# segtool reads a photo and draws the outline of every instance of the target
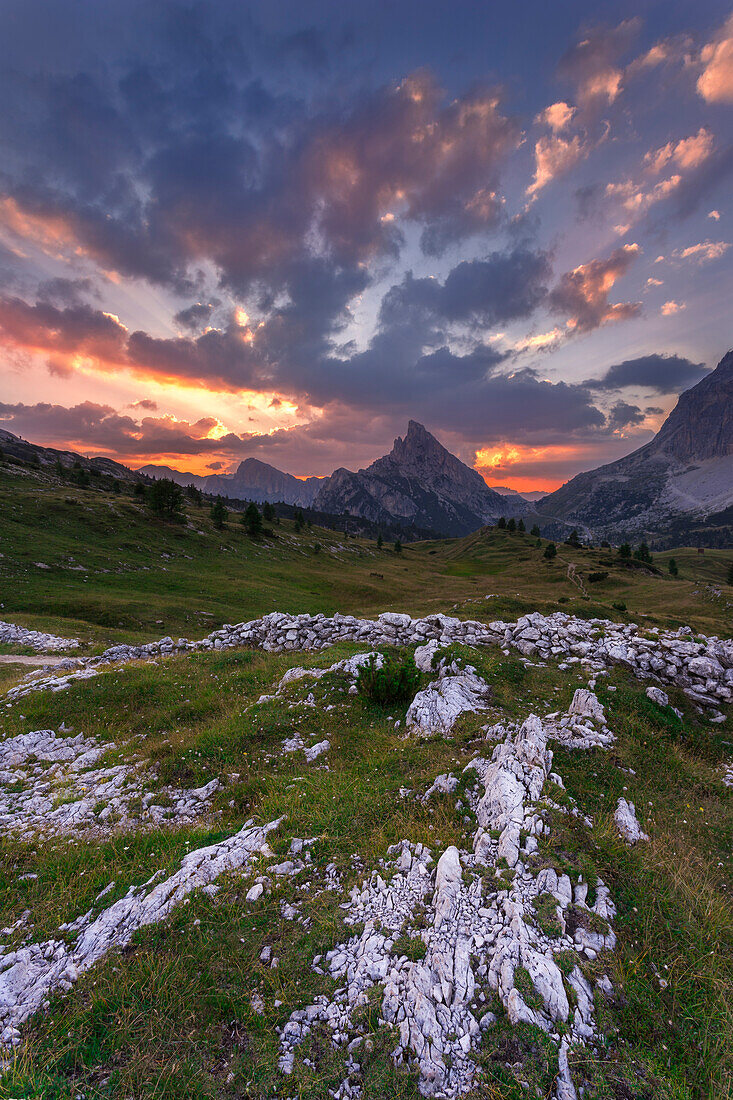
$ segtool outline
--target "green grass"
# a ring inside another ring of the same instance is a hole
[[[318,528],[298,534],[288,519],[271,527],[273,534],[255,542],[248,538],[234,513],[224,530],[214,529],[207,510],[187,503],[187,523],[176,524],[154,518],[139,498],[61,485],[49,475],[0,467],[0,509],[5,519],[0,535],[0,615],[26,626],[79,637],[94,648],[117,641],[147,641],[165,634],[199,637],[226,622],[238,622],[273,611],[375,614],[387,609],[419,614],[450,610],[485,621],[514,617],[535,609],[619,618],[612,603],[625,602],[629,615],[648,625],[687,625],[704,632],[730,632],[732,591],[724,584],[733,551],[674,550],[681,577],[625,569],[609,551],[574,550],[561,545],[555,562],[547,562],[531,537],[488,528],[464,538],[406,545],[400,556],[369,541]],[[610,573],[607,581],[590,586],[587,600],[566,575],[571,560],[582,575],[601,569]],[[723,585],[723,597],[711,595],[709,586]],[[323,547],[317,555],[313,550],[315,540]]]
[[[432,797],[427,805],[398,795],[400,787],[423,792],[442,771],[458,775],[473,757],[493,749],[480,739],[483,724],[566,708],[583,678],[579,669],[525,667],[516,653],[455,647],[454,656],[474,665],[491,686],[487,711],[463,716],[450,739],[403,740],[406,700],[381,707],[351,693],[342,674],[293,682],[277,700],[257,705],[292,665],[325,667],[360,648],[342,644],[320,653],[212,652],[116,667],[58,694],[36,693],[3,710],[2,738],[62,724],[108,745],[107,763],[137,758],[151,763],[151,789],[223,781],[210,815],[193,826],[90,838],[0,837],[0,926],[11,925],[28,909],[33,931],[21,928],[6,943],[54,936],[59,925],[113,901],[161,867],[172,873],[186,852],[236,832],[246,820],[286,819],[269,841],[283,859],[293,836],[315,838],[306,892],[280,878],[255,906],[244,901],[254,873],[226,878],[214,899],[196,893],[163,924],[140,931],[131,947],[107,957],[26,1026],[18,1059],[0,1080],[0,1096],[62,1100],[297,1097],[320,1100],[343,1079],[344,1053],[317,1027],[299,1050],[292,1078],[279,1075],[276,1026],[333,985],[310,968],[309,961],[353,933],[344,925],[343,894],[315,892],[327,864],[336,863],[346,892],[402,838],[429,845],[437,857],[450,843],[468,849],[476,823],[464,805],[476,773],[463,777],[457,795]],[[219,625],[271,611],[444,612],[485,621],[538,609],[619,618],[611,603],[626,602],[629,619],[646,626],[691,624],[697,632],[729,632],[731,612],[706,588],[723,582],[731,552],[675,550],[681,578],[624,570],[608,551],[574,551],[561,546],[555,563],[545,562],[533,539],[491,529],[462,539],[407,545],[400,557],[369,542],[321,530],[296,534],[287,520],[256,544],[234,523],[217,533],[204,509],[189,508],[190,525],[165,525],[128,497],[63,487],[41,476],[0,471],[2,618],[83,638],[89,652],[113,641],[202,635]],[[730,720],[714,728],[676,691],[669,692],[683,719],[647,700],[643,685],[619,669],[597,686],[618,739],[608,751],[571,752],[554,745],[554,768],[566,782],[555,802],[573,801],[594,823],[555,810],[535,863],[584,877],[592,893],[600,876],[618,905],[616,951],[597,960],[618,994],[596,1012],[610,1041],[606,1057],[579,1050],[589,1100],[704,1100],[733,1097],[733,860],[733,792],[720,783],[718,767],[733,758]],[[526,1097],[514,1065],[521,1060],[531,1095],[550,1095],[557,1066],[556,1049],[537,1028],[512,1028],[493,1002],[500,1020],[482,1039],[480,1100]],[[362,1011],[369,1039],[360,1052],[365,1100],[418,1098],[416,1079],[391,1063],[394,1034],[378,1025],[379,992]],[[633,801],[650,841],[630,849],[619,841],[611,816],[621,795]],[[330,752],[312,765],[299,753],[281,755],[281,742],[297,733],[308,743],[329,738]],[[566,575],[571,561],[581,573],[608,571],[585,601]],[[302,903],[311,927],[283,919],[280,902]],[[545,897],[536,899],[535,920],[548,931],[555,915]],[[422,942],[404,935],[393,951],[419,958]],[[28,670],[1,664],[0,688]],[[275,969],[259,961],[265,945],[279,959]],[[116,887],[99,903],[94,899],[113,879]],[[254,993],[265,1002],[261,1016],[251,1005]],[[318,706],[302,705],[312,691]]]

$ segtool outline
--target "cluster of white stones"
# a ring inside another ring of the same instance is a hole
[[[441,662],[437,678],[424,689],[416,694],[409,707],[406,716],[406,727],[424,736],[436,733],[448,734],[462,713],[480,711],[488,704],[489,687],[472,666],[460,669],[454,661],[448,664]]]
[[[680,686],[695,703],[712,708],[733,701],[733,641],[714,637],[695,637],[686,626],[673,632],[653,628],[642,632],[636,624],[620,624],[604,619],[578,619],[560,612],[547,616],[532,612],[513,623],[498,621],[487,624],[438,614],[421,619],[412,619],[409,615],[386,612],[373,621],[346,615],[293,615],[275,611],[260,619],[222,627],[200,641],[166,638],[140,646],[116,645],[105,651],[101,656],[84,660],[85,668],[122,661],[244,646],[261,648],[267,651],[318,650],[344,640],[376,646],[425,645],[434,640],[445,646],[454,643],[470,646],[496,645],[517,648],[526,658],[558,659],[565,664],[581,663],[588,671],[599,672],[619,663],[638,676]]]
[[[464,1095],[475,1082],[477,1070],[474,1054],[483,1032],[497,1024],[489,1005],[492,993],[500,999],[512,1024],[524,1021],[540,1027],[556,1041],[559,1054],[558,1099],[571,1100],[577,1095],[568,1064],[569,1047],[594,1038],[594,991],[581,965],[616,945],[610,922],[616,912],[604,883],[597,881],[593,905],[588,903],[588,885],[548,868],[535,872],[530,864],[540,836],[549,832],[546,810],[554,806],[547,783],[563,784],[551,770],[552,755],[541,719],[533,715],[495,747],[491,760],[477,758],[467,765],[478,773],[480,794],[473,796],[478,826],[470,853],[449,846],[435,864],[429,849],[403,841],[389,850],[388,881],[376,869],[361,887],[353,887],[345,923],[364,928],[313,964],[321,973],[323,964],[339,984],[335,992],[292,1014],[280,1033],[282,1072],[291,1073],[298,1048],[317,1021],[331,1029],[333,1043],[347,1047],[347,1076],[334,1096],[342,1098],[360,1096],[358,1051],[364,1037],[359,1032],[356,1011],[367,1002],[367,989],[383,984],[381,1019],[398,1029],[394,1061],[408,1060],[418,1067],[421,1094],[446,1098]],[[437,789],[455,789],[445,775]],[[601,988],[608,993],[611,984],[604,978]],[[535,903],[543,907],[544,919],[535,911]],[[553,927],[547,927],[548,904]]]
[[[153,885],[165,871],[156,872],[143,886],[131,888],[125,896],[94,917],[92,910],[58,930],[65,933],[65,937],[28,945],[6,953],[0,947],[0,1043],[7,1048],[20,1042],[19,1026],[35,1012],[47,1005],[50,994],[58,989],[68,991],[80,976],[112,949],[125,947],[139,928],[165,920],[175,906],[195,889],[209,887],[223,874],[241,869],[258,854],[272,857],[266,837],[281,821],[275,820],[260,828],[249,820],[237,834],[219,843],[198,849],[186,855],[175,873]],[[71,945],[67,942],[71,935],[77,937]]]
[[[115,748],[114,744],[103,745],[82,735],[60,737],[52,730],[38,730],[0,742],[0,830],[8,834],[41,833],[45,834],[104,833],[116,829],[190,823],[209,809],[212,797],[222,784],[215,778],[202,787],[188,790],[166,787],[152,793],[149,789],[151,777],[144,766],[123,764],[102,767],[97,763],[105,753]]]
[[[100,668],[91,665],[63,675],[39,675],[35,673],[30,673],[16,686],[8,690],[5,697],[8,705],[36,691],[47,691],[56,692],[64,690],[75,682],[92,678],[99,674]]]
[[[30,630],[6,621],[0,621],[0,644],[6,644],[31,648],[38,652],[54,652],[78,647],[80,643],[78,639],[66,638],[39,631]]]

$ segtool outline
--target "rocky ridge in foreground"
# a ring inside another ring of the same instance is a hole
[[[674,631],[654,627],[642,632],[636,624],[621,624],[605,619],[579,619],[563,613],[526,615],[513,622],[496,621],[488,624],[438,614],[421,619],[385,611],[374,621],[347,615],[292,615],[275,611],[260,619],[222,627],[199,641],[167,638],[141,645],[114,645],[98,657],[82,658],[70,665],[79,669],[60,677],[33,674],[6,695],[12,700],[39,689],[59,690],[77,678],[85,678],[111,664],[154,657],[242,647],[260,648],[269,652],[322,649],[341,641],[394,646],[422,645],[434,639],[444,645],[454,643],[472,646],[496,645],[515,648],[528,659],[560,659],[560,668],[580,662],[592,672],[618,665],[631,669],[634,675],[681,687],[694,703],[711,709],[733,701],[733,641],[693,634],[687,626]]]

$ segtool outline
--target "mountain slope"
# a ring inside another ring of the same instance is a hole
[[[694,387],[681,395],[676,406],[651,442],[620,460],[579,475],[540,502],[536,508],[541,519],[576,523],[598,537],[638,536],[663,532],[673,527],[679,530],[681,519],[696,519],[720,512],[733,505],[733,351],[729,351],[713,371]]]
[[[522,499],[508,500],[488,487],[481,476],[448,451],[420,423],[410,420],[406,437],[396,439],[391,452],[355,473],[342,468],[338,470],[320,487],[313,505],[324,511],[346,512],[367,517],[377,522],[388,518],[409,526],[429,527],[444,535],[464,535],[501,515],[519,514],[528,507]]]
[[[141,468],[139,472],[148,476],[159,478],[168,478],[183,486],[194,485],[203,492],[247,500],[279,502],[305,507],[310,506],[322,480],[314,477],[301,480],[266,463],[251,457],[241,462],[235,473],[230,475],[211,474],[202,476],[172,469],[166,466],[148,465]]]

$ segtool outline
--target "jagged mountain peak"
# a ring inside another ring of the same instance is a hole
[[[733,454],[733,350],[729,350],[717,367],[693,387],[681,394],[677,403],[655,438],[646,449],[648,454],[661,451],[682,461],[698,461]]]
[[[678,398],[678,402],[652,441],[627,456],[576,477],[541,501],[537,510],[547,521],[570,523],[597,537],[623,538],[652,536],[672,530],[681,539],[689,527],[703,519],[717,529],[709,535],[721,546],[730,541],[730,519],[726,517],[733,504],[733,351],[728,351],[716,368]]]
[[[405,525],[434,530],[447,535],[466,534],[501,515],[523,510],[527,504],[519,498],[509,501],[489,488],[480,474],[451,453],[419,422],[410,419],[405,437],[397,437],[390,452],[356,473],[340,469],[319,489],[315,504],[322,510],[344,512],[365,516],[377,523],[392,520]]]

